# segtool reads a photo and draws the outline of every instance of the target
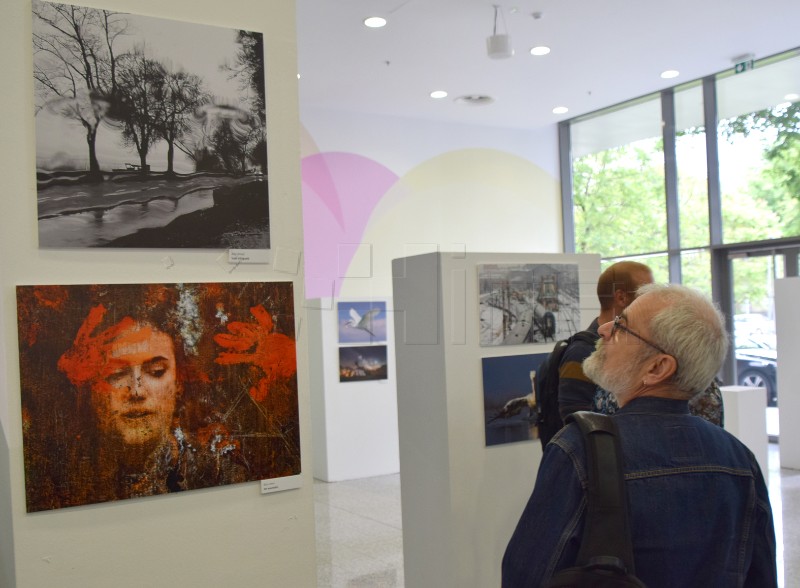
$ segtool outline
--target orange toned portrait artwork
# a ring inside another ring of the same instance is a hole
[[[31,512],[196,489],[297,474],[301,471],[292,283],[246,283],[46,286],[18,286],[17,293],[27,510]]]

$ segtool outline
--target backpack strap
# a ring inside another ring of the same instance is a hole
[[[569,340],[571,344],[571,342],[576,340],[591,344],[595,344],[600,337],[598,333],[587,330],[582,330],[584,331],[579,331],[572,335]]]
[[[567,416],[567,422],[576,422],[582,433],[586,445],[588,475],[587,510],[584,531],[576,565],[582,567],[597,568],[626,573],[633,576],[635,572],[628,514],[628,504],[624,478],[623,461],[617,426],[612,417],[587,411],[580,411]]]
[[[538,368],[535,386],[535,393],[537,416],[537,423],[539,430],[539,437],[543,450],[555,434],[563,427],[564,423],[560,414],[558,396],[561,369],[565,354],[572,343],[581,342],[594,346],[600,335],[587,330],[582,330],[565,339],[559,340]]]

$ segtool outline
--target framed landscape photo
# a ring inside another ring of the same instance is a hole
[[[369,381],[374,380],[388,380],[387,345],[371,345],[369,346],[351,346],[339,348],[339,382]]]
[[[109,10],[32,0],[33,66],[36,121],[36,160],[39,246],[45,248],[122,247],[270,249],[270,231],[267,161],[264,41],[262,33],[127,14]]]

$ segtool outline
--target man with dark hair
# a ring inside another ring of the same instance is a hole
[[[648,265],[633,261],[622,261],[613,264],[601,273],[597,286],[597,294],[600,305],[600,314],[590,325],[587,330],[596,334],[599,325],[612,320],[626,308],[635,298],[637,290],[640,286],[654,282],[652,272]],[[582,363],[594,350],[594,346],[586,341],[574,340],[565,350],[559,369],[558,402],[561,419],[578,410],[592,410],[595,395],[597,387],[583,372]]]
[[[613,416],[621,441],[636,576],[650,588],[685,586],[769,588],[777,586],[775,539],[769,495],[755,457],[741,442],[721,428],[689,414],[688,400],[702,390],[717,372],[728,350],[728,339],[723,317],[706,296],[684,286],[651,284],[640,289],[639,295],[619,317],[598,327],[602,341],[583,365],[587,377],[613,393],[621,409]],[[546,447],[532,494],[506,550],[502,566],[504,588],[543,587],[556,571],[575,565],[585,523],[587,476],[587,462],[583,438],[576,423],[566,425]]]

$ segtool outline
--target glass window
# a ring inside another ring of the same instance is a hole
[[[738,257],[732,259],[732,272],[734,291],[734,308],[733,327],[737,380],[738,385],[761,387],[766,389],[768,406],[778,406],[777,371],[777,343],[775,327],[774,300],[774,280],[783,277],[783,255],[768,255],[754,257]]]
[[[710,297],[712,296],[711,272],[711,258],[709,250],[705,249],[698,250],[684,251],[681,254],[681,264],[682,284],[700,290]]]
[[[680,227],[680,248],[705,247],[710,243],[708,213],[708,182],[702,84],[700,82],[675,90],[676,162],[678,177],[679,219]]]
[[[757,67],[742,74],[720,77],[717,81],[720,183],[722,192],[723,238],[726,243],[760,240],[800,235],[800,207],[797,202],[800,191],[800,55]]]
[[[661,133],[660,97],[656,96],[600,116],[573,123],[571,130],[575,233],[576,252],[599,253],[603,258],[662,251],[667,250],[663,144]]]

